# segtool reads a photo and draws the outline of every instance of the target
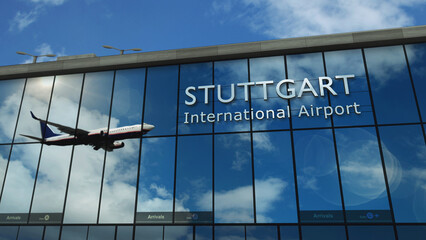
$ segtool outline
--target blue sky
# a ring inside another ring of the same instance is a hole
[[[190,0],[177,1],[129,0],[124,1],[102,0],[5,0],[0,2],[0,43],[0,66],[27,63],[30,59],[24,56],[16,55],[16,50],[36,54],[53,53],[59,55],[73,55],[91,53],[101,56],[116,54],[116,52],[100,47],[105,44],[121,48],[141,48],[145,51],[153,51],[204,46],[304,36],[407,26],[426,25],[426,0],[318,0],[314,1],[304,0],[217,0],[210,1]]]

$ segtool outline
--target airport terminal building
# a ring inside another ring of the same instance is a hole
[[[86,55],[63,57],[51,62],[0,67],[0,239],[63,240],[88,239],[127,240],[136,239],[173,240],[244,239],[289,240],[426,239],[426,157],[425,134],[426,104],[426,26],[413,27],[277,40],[101,57]],[[153,125],[153,129],[142,129],[144,136],[137,136],[136,127],[143,123]],[[68,138],[67,144],[57,145],[52,141],[59,138]]]

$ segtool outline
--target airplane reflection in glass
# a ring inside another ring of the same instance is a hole
[[[116,128],[109,129],[103,128],[92,130],[85,130],[77,128],[74,128],[51,122],[37,118],[32,112],[30,112],[33,119],[38,120],[40,123],[42,138],[28,135],[20,134],[22,136],[36,140],[47,145],[57,145],[61,146],[72,145],[92,145],[94,150],[98,150],[102,148],[108,151],[124,147],[125,143],[117,140],[120,140],[134,138],[138,138],[145,134],[154,128],[154,126],[146,123]],[[65,134],[60,134],[54,133],[48,125],[52,125]]]

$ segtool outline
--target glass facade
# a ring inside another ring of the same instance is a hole
[[[381,47],[319,52],[127,69],[113,69],[108,71],[7,80],[0,81],[0,239],[234,239],[379,239],[412,239],[426,233],[426,147],[425,143],[426,85],[426,44],[410,44]],[[112,140],[119,128],[125,130],[142,123],[154,125],[143,136]],[[50,139],[65,137],[69,140],[63,145],[51,144]],[[85,142],[78,142],[83,134],[96,136]]]

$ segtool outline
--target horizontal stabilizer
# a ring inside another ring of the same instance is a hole
[[[42,140],[43,139],[39,138],[32,136],[28,135],[20,134],[22,136],[36,140],[40,142],[42,142]]]

